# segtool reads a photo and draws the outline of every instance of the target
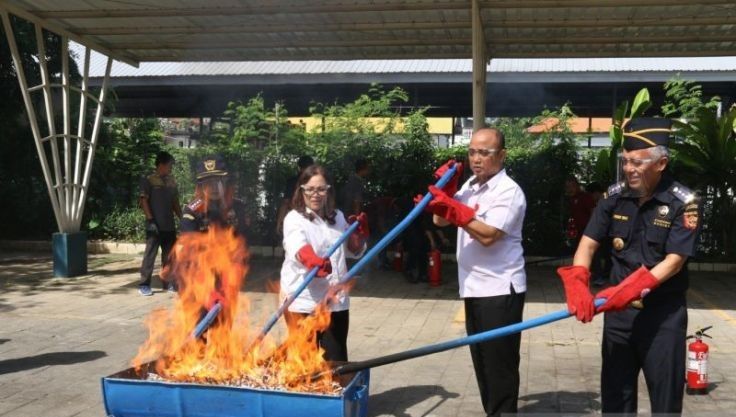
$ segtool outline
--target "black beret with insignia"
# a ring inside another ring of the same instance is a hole
[[[634,118],[624,122],[623,128],[623,148],[628,151],[642,149],[657,146],[663,146],[667,147],[670,139],[672,120],[663,118]]]
[[[197,163],[196,176],[197,181],[208,178],[218,176],[227,176],[228,174],[227,168],[224,161],[220,155],[213,155],[204,158]]]

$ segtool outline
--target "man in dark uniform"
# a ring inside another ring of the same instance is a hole
[[[155,172],[141,179],[139,201],[146,218],[145,230],[146,234],[146,246],[140,270],[139,294],[146,296],[154,295],[151,289],[151,282],[156,256],[160,246],[162,269],[169,264],[169,255],[176,239],[176,234],[174,216],[182,217],[181,207],[179,202],[177,185],[171,172],[175,162],[173,156],[167,152],[159,152],[156,157],[155,164]],[[175,290],[164,281],[163,290]]]
[[[197,163],[196,178],[196,186],[194,199],[184,206],[181,228],[181,232],[206,231],[210,224],[214,223],[224,227],[233,227],[236,232],[245,238],[248,221],[245,210],[245,203],[241,200],[234,197],[235,189],[235,184],[228,172],[224,160],[218,155],[207,157]]]
[[[668,119],[650,118],[636,118],[624,125],[623,166],[625,180],[611,186],[596,208],[575,254],[573,266],[557,269],[565,288],[568,310],[584,323],[590,321],[594,314],[593,297],[588,289],[589,267],[594,254],[602,242],[610,241],[613,266],[610,279],[614,285],[596,294],[596,298],[605,298],[606,302],[597,311],[605,312],[602,348],[601,396],[603,413],[637,413],[637,379],[641,369],[644,373],[651,402],[651,412],[680,414],[682,410],[686,358],[685,345],[687,322],[686,291],[688,284],[687,259],[694,255],[700,226],[701,208],[693,192],[672,179],[666,170],[669,158],[667,145],[669,140],[671,123]]]

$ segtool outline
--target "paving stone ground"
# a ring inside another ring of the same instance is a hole
[[[142,297],[136,292],[140,257],[128,255],[93,255],[89,263],[89,276],[64,279],[51,277],[51,262],[48,253],[8,252],[0,254],[0,416],[100,417],[105,415],[99,378],[126,368],[146,336],[143,320],[153,308],[170,306],[174,296],[157,288],[153,297]],[[351,360],[361,360],[464,336],[464,319],[457,295],[455,265],[446,261],[443,270],[444,284],[438,288],[406,282],[400,273],[373,269],[364,273],[353,292],[350,321],[349,349]],[[585,326],[569,319],[523,332],[519,413],[529,415],[575,415],[600,413],[599,380],[601,318]],[[467,347],[372,369],[368,415],[405,417],[484,416]],[[692,274],[692,288],[689,294],[689,331],[711,324],[710,392],[704,396],[685,396],[685,416],[736,416],[736,275],[727,273],[697,272]],[[563,293],[552,266],[528,266],[529,286],[524,318],[531,318],[564,309]],[[277,279],[281,260],[270,258],[254,258],[243,292],[252,300],[252,316],[264,319],[275,310],[276,297],[265,290],[267,280]],[[648,398],[642,377],[639,388],[640,413],[649,414]],[[284,331],[280,324],[274,333],[277,337]]]

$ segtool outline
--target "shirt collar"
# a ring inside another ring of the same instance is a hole
[[[656,200],[663,203],[667,203],[671,202],[673,197],[669,190],[672,185],[674,181],[669,173],[664,172],[652,195],[652,199]],[[634,199],[638,199],[639,197],[633,194],[631,190],[627,188],[622,194],[622,197],[627,198]]]
[[[653,198],[659,201],[664,203],[668,203],[672,201],[673,195],[669,191],[674,181],[671,176],[667,173],[663,173],[663,174],[653,194]]]
[[[501,180],[501,178],[505,176],[505,168],[502,168],[501,170],[484,183],[479,184],[476,179],[477,179],[475,175],[469,179],[469,187],[471,191],[476,192],[480,191],[482,189],[487,186],[490,189],[494,188]]]

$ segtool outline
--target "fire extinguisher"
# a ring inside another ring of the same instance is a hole
[[[401,247],[397,246],[394,251],[393,267],[394,271],[399,272],[403,272],[404,268],[403,259],[403,251]]]
[[[434,249],[429,252],[428,263],[428,273],[429,285],[433,287],[441,286],[441,253],[439,249]]]
[[[697,330],[694,335],[689,335],[687,339],[695,338],[695,341],[688,345],[687,354],[687,385],[686,392],[690,395],[702,395],[707,394],[708,384],[707,362],[708,360],[709,346],[701,340],[704,337],[712,338],[704,332],[713,327],[709,326],[704,328]]]

